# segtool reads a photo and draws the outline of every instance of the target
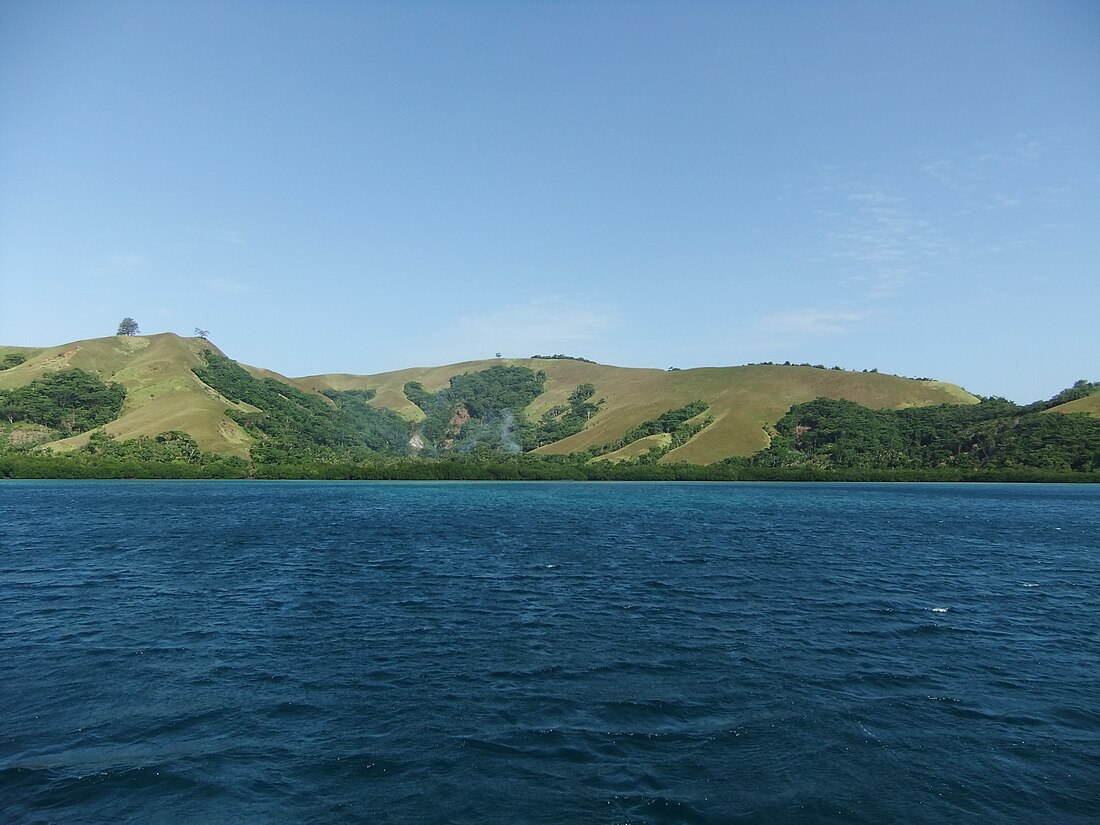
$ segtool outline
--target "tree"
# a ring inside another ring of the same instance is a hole
[[[0,371],[14,367],[25,362],[27,357],[20,353],[6,353],[0,360]]]
[[[207,340],[210,331],[196,327],[194,330],[194,336],[203,340]]]
[[[116,335],[123,336],[131,336],[139,334],[139,327],[136,321],[130,317],[125,317],[119,324]]]

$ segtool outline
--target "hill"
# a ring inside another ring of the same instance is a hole
[[[404,394],[403,387],[412,380],[431,390],[443,389],[453,376],[501,365],[524,367],[546,373],[546,390],[528,407],[528,417],[534,419],[555,406],[564,404],[578,385],[592,383],[596,398],[606,402],[581,432],[535,450],[543,455],[578,452],[615,441],[631,429],[666,412],[699,399],[709,404],[713,422],[685,444],[663,455],[661,462],[712,463],[731,456],[749,455],[769,445],[768,427],[775,424],[792,405],[822,396],[853,401],[867,406],[892,408],[977,402],[977,398],[958,387],[944,382],[918,380],[876,373],[853,372],[802,366],[764,365],[706,368],[671,371],[616,367],[569,359],[495,359],[361,376],[330,374],[299,378],[296,384],[314,389],[360,389],[376,391],[372,404],[392,409],[413,422],[424,415]]]
[[[792,478],[823,473],[871,474],[875,478],[957,478],[968,473],[1096,474],[1100,469],[1100,384],[1081,380],[1048,400],[1021,406],[1001,398],[978,399],[950,383],[817,366],[764,364],[669,371],[615,367],[563,356],[484,360],[366,375],[324,374],[291,379],[266,369],[238,364],[207,340],[167,334],[94,339],[46,348],[0,347],[0,459],[4,474],[123,476],[144,474],[197,477],[385,477],[702,478]]]
[[[1088,395],[1076,399],[1050,408],[1047,412],[1068,413],[1085,413],[1096,417],[1100,417],[1100,390],[1096,390]]]
[[[896,409],[941,404],[973,404],[978,399],[952,384],[867,372],[859,373],[805,366],[760,365],[668,371],[617,367],[568,358],[489,359],[368,375],[324,374],[292,379],[259,367],[245,367],[253,379],[279,382],[317,399],[304,404],[346,407],[355,400],[357,423],[326,421],[327,431],[337,430],[346,445],[348,428],[361,425],[371,409],[394,411],[414,429],[427,426],[425,410],[409,397],[410,385],[420,385],[425,398],[450,403],[446,416],[475,405],[474,396],[450,397],[451,387],[463,375],[538,376],[538,384],[514,411],[526,423],[524,448],[543,455],[578,453],[606,454],[609,459],[636,458],[656,447],[662,462],[712,463],[734,456],[748,456],[768,446],[773,427],[792,405],[822,397],[849,400],[865,406]],[[268,440],[272,421],[257,430],[265,411],[247,401],[270,397],[214,388],[195,373],[206,366],[203,351],[226,357],[212,342],[165,333],[145,336],[111,336],[44,348],[0,347],[0,357],[22,362],[0,371],[0,390],[11,390],[63,370],[81,369],[107,383],[116,382],[127,390],[120,415],[101,429],[120,440],[175,431],[189,434],[203,451],[247,457],[256,439]],[[706,411],[675,422],[680,434],[645,426],[698,401]],[[70,435],[56,432],[48,444],[53,450],[71,450],[88,444],[89,432]],[[569,400],[583,386],[590,393],[577,403]],[[448,449],[455,439],[446,438],[438,449]],[[620,444],[631,433],[645,433]],[[450,422],[456,434],[463,425]]]
[[[127,390],[121,416],[102,427],[106,432],[118,438],[153,437],[165,431],[180,431],[190,434],[202,449],[228,455],[247,456],[253,439],[244,429],[225,415],[226,408],[247,409],[246,405],[230,402],[199,379],[191,369],[204,363],[200,354],[205,348],[220,352],[208,341],[165,333],[147,336],[116,336],[78,341],[49,348],[0,347],[0,358],[9,353],[18,353],[26,358],[23,362],[0,372],[0,391],[27,385],[51,373],[76,368],[97,376],[104,382],[117,382]],[[88,442],[89,432],[49,442],[52,448],[62,451],[80,447]]]

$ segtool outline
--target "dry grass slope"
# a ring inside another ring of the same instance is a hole
[[[590,460],[594,462],[599,461],[607,461],[613,463],[618,463],[622,461],[642,456],[654,448],[665,448],[671,441],[673,436],[669,433],[660,433],[643,437],[615,451],[601,455]]]
[[[373,405],[394,410],[411,422],[424,416],[404,395],[404,384],[418,380],[431,392],[444,387],[453,376],[498,365],[516,365],[546,372],[546,391],[526,411],[533,420],[550,407],[564,403],[579,384],[592,383],[604,403],[583,432],[537,450],[544,454],[568,453],[616,441],[631,428],[698,399],[709,403],[714,423],[661,460],[708,464],[730,456],[751,454],[768,445],[768,429],[794,404],[823,396],[847,399],[872,407],[902,407],[949,403],[975,403],[977,399],[954,385],[872,373],[857,373],[801,367],[757,366],[706,368],[677,371],[625,368],[561,359],[495,359],[432,367],[413,368],[373,375],[330,374],[291,379],[262,368],[247,367],[256,376],[278,378],[306,390],[374,389]],[[126,386],[128,395],[122,416],[105,429],[117,437],[153,436],[170,429],[190,433],[204,450],[246,456],[252,439],[224,413],[227,408],[250,409],[245,405],[233,404],[201,382],[191,370],[202,363],[201,350],[218,348],[208,341],[166,333],[157,335],[92,339],[50,348],[0,347],[0,352],[22,352],[28,361],[0,373],[0,389],[21,386],[51,370],[78,367]],[[661,440],[650,438],[625,447],[608,458],[619,460],[641,454]],[[86,442],[87,434],[51,444],[57,449],[72,449]],[[1070,404],[1096,412],[1100,394]]]
[[[581,383],[592,383],[596,389],[595,398],[606,402],[584,431],[536,451],[545,454],[568,453],[615,441],[630,429],[665,412],[700,399],[708,402],[715,422],[685,444],[662,457],[662,462],[712,463],[734,455],[749,455],[768,445],[767,427],[776,422],[792,405],[822,396],[851,400],[868,406],[898,408],[946,403],[977,403],[977,399],[957,386],[937,381],[920,381],[883,374],[822,370],[807,367],[757,366],[706,368],[677,371],[623,368],[569,360],[531,359],[493,359],[438,367],[409,369],[375,375],[318,375],[296,380],[299,385],[315,389],[374,389],[378,393],[372,403],[395,410],[409,420],[418,420],[423,414],[403,396],[403,387],[407,381],[418,381],[431,391],[444,387],[453,375],[485,369],[496,364],[524,366],[547,373],[547,390],[526,411],[533,419],[552,406],[565,403],[570,393]],[[651,444],[617,451],[617,459],[644,452]]]
[[[1095,392],[1089,395],[1061,405],[1052,408],[1046,412],[1072,413],[1085,413],[1100,417],[1100,392]]]
[[[200,381],[190,369],[203,363],[200,354],[204,348],[218,349],[207,341],[164,333],[150,336],[115,336],[74,342],[56,347],[21,351],[29,357],[25,363],[0,373],[0,388],[11,389],[41,377],[47,372],[76,367],[95,374],[105,381],[122,383],[128,393],[122,415],[103,429],[120,439],[155,435],[168,430],[181,430],[193,436],[202,449],[227,454],[246,456],[252,439],[234,422],[223,414],[226,408],[235,406]],[[48,446],[58,450],[74,449],[86,443],[88,434],[54,442]],[[0,351],[11,351],[17,348],[4,348]]]

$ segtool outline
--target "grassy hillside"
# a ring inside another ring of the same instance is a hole
[[[120,439],[155,435],[170,430],[188,432],[203,450],[246,457],[252,440],[242,428],[223,414],[227,407],[246,409],[246,405],[233,405],[201,382],[191,370],[203,363],[199,354],[204,348],[218,349],[207,341],[165,333],[151,336],[117,336],[79,341],[51,348],[31,349],[0,347],[0,354],[16,350],[27,357],[25,362],[0,373],[0,389],[10,389],[27,384],[49,372],[77,367],[97,376],[105,381],[122,383],[128,392],[121,416],[103,428]],[[86,443],[90,436],[83,434],[54,442],[50,446],[57,450],[73,449]]]
[[[766,428],[780,419],[793,404],[823,396],[846,399],[871,407],[899,408],[948,403],[975,403],[978,399],[956,386],[938,381],[920,381],[875,373],[860,373],[791,366],[755,366],[708,368],[677,371],[623,368],[562,359],[492,359],[431,368],[415,368],[369,376],[320,375],[299,379],[295,383],[315,389],[374,389],[377,394],[371,404],[391,408],[412,422],[422,419],[423,413],[404,397],[403,388],[408,381],[419,381],[429,392],[443,388],[453,375],[482,370],[499,364],[521,366],[547,373],[546,391],[526,410],[532,421],[550,407],[566,403],[568,397],[581,383],[592,383],[596,389],[594,398],[606,401],[584,431],[535,451],[546,455],[579,451],[615,441],[631,428],[698,399],[707,402],[715,422],[685,444],[662,457],[662,462],[712,463],[734,455],[749,455],[769,445]],[[645,452],[644,446],[622,449],[614,458],[625,458]]]
[[[612,463],[618,463],[626,460],[640,458],[650,451],[667,447],[672,439],[672,435],[668,433],[658,433],[640,438],[621,448],[601,455],[590,461],[608,461]]]
[[[1087,396],[1054,407],[1046,412],[1072,413],[1086,413],[1095,416],[1100,417],[1100,390]]]
[[[0,362],[8,355],[16,355],[20,356],[24,359],[29,359],[43,352],[43,348],[35,348],[8,346],[4,346],[0,345]]]
[[[706,368],[675,371],[615,367],[568,359],[493,359],[433,367],[413,368],[373,375],[328,374],[291,379],[259,367],[246,367],[253,376],[275,378],[308,392],[374,390],[371,406],[394,411],[410,422],[423,421],[425,413],[405,396],[404,387],[418,381],[429,394],[446,388],[452,377],[500,366],[519,366],[546,373],[545,390],[525,410],[528,421],[536,422],[545,411],[564,405],[581,384],[595,386],[592,402],[601,402],[581,432],[537,449],[542,455],[578,452],[617,442],[632,428],[696,401],[706,402],[709,426],[660,458],[661,462],[713,463],[732,456],[750,455],[768,446],[770,429],[793,405],[822,396],[853,401],[871,408],[901,408],[949,403],[976,403],[976,398],[955,386],[941,382],[913,380],[890,375],[776,365]],[[49,372],[78,367],[108,382],[119,382],[128,390],[121,416],[104,429],[121,440],[175,430],[189,433],[203,450],[246,457],[254,439],[224,411],[256,412],[245,402],[232,402],[197,378],[192,368],[203,367],[202,350],[220,351],[208,341],[167,334],[92,339],[50,348],[0,347],[0,355],[17,352],[27,360],[0,373],[0,390],[23,386]],[[609,458],[614,461],[640,456],[670,443],[669,437],[649,437],[617,449]],[[88,433],[53,442],[54,449],[71,449],[87,443]],[[1072,402],[1079,406],[1095,405],[1100,395]]]

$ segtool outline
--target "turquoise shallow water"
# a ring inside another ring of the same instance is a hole
[[[5,482],[0,485],[0,822],[391,822],[395,823],[1096,822],[1100,805],[1100,487],[1053,485],[481,484],[190,482]]]

